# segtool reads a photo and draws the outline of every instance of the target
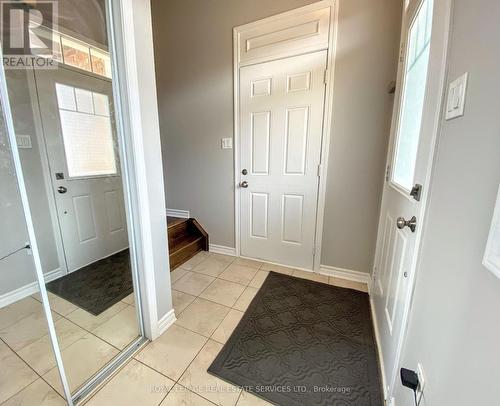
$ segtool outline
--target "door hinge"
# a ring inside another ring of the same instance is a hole
[[[403,44],[400,49],[400,62],[404,62],[405,58],[405,48]]]
[[[322,164],[318,164],[317,171],[317,176],[320,177],[321,177],[322,173]]]
[[[327,67],[324,72],[324,84],[327,84],[328,83],[329,73],[328,75],[329,71],[329,70]]]
[[[388,165],[386,169],[385,180],[388,181],[390,180],[390,165]]]

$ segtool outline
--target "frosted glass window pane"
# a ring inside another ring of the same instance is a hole
[[[394,168],[392,181],[407,190],[412,190],[418,150],[427,77],[429,53],[430,31],[432,20],[432,13],[428,10],[432,8],[432,0],[425,0],[421,7],[410,30],[409,39],[409,47],[402,98]]]
[[[78,111],[74,111],[69,109],[59,108],[62,133],[69,177],[86,177],[117,174],[117,167],[114,148],[114,143],[111,120],[109,112],[109,99],[107,95],[90,92],[86,90],[65,86],[73,90],[76,95]],[[57,92],[59,106],[66,94]],[[96,102],[96,114],[92,114],[94,102]],[[56,84],[57,88],[63,88],[64,85]],[[92,107],[92,113],[88,112],[89,106]]]
[[[93,114],[94,112],[92,96],[92,92],[83,89],[75,88],[75,94],[76,98],[77,110],[80,112]]]
[[[56,89],[58,104],[59,108],[69,110],[76,111],[76,105],[74,89],[73,87],[60,84],[56,84]]]
[[[109,110],[109,104],[108,97],[105,95],[97,93],[93,93],[94,105],[94,110],[96,115],[108,116],[110,115]]]

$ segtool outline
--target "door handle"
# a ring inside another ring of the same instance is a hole
[[[397,228],[400,229],[404,229],[404,227],[406,227],[410,228],[411,232],[415,232],[417,223],[417,220],[415,216],[413,216],[410,220],[406,220],[402,217],[398,217],[397,220]]]
[[[63,186],[59,186],[57,189],[58,193],[63,194],[65,194],[67,192],[67,188]]]
[[[240,187],[244,188],[248,188],[248,182],[246,181],[244,181],[240,183]]]

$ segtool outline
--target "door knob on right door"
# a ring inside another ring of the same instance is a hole
[[[397,220],[397,225],[398,229],[404,229],[404,227],[409,227],[412,232],[415,232],[417,223],[417,220],[415,216],[413,216],[410,220],[406,220],[402,217],[398,217]]]

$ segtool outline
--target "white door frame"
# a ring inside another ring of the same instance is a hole
[[[239,96],[240,67],[245,66],[238,61],[239,49],[239,34],[249,29],[259,29],[261,25],[274,21],[278,21],[284,17],[297,16],[313,11],[330,7],[330,17],[328,43],[327,71],[325,77],[326,82],[322,137],[321,148],[320,167],[318,172],[319,180],[315,238],[315,248],[313,264],[313,271],[318,273],[320,269],[323,228],[325,206],[329,151],[331,134],[334,90],[334,74],[338,20],[338,14],[339,0],[323,0],[312,4],[233,28],[233,67],[234,105],[234,182],[235,204],[235,243],[236,257],[241,255],[240,215],[241,215],[239,180],[241,170],[240,159],[240,122],[239,118],[240,110]],[[272,60],[277,58],[269,58],[258,61],[260,63]],[[311,50],[304,49],[302,53],[307,53]],[[294,55],[301,55],[300,51]]]
[[[429,131],[431,135],[429,154],[430,158],[426,172],[425,185],[422,192],[420,214],[418,219],[419,223],[417,230],[414,255],[409,273],[409,287],[402,318],[402,331],[397,347],[395,370],[399,368],[403,348],[407,334],[409,317],[411,313],[416,276],[421,265],[422,238],[425,232],[428,219],[427,213],[433,178],[434,161],[437,149],[438,135],[441,129],[446,90],[447,62],[452,12],[453,0],[434,0],[433,30],[432,35],[435,40],[431,40],[431,52],[429,58],[429,65],[438,63],[438,74],[428,78],[427,89],[436,89],[431,97],[431,103],[424,102],[421,131]],[[370,300],[373,320],[380,361],[385,398],[391,406],[396,380],[388,381],[391,376],[398,376],[392,371],[386,371],[383,364],[382,351],[380,346],[378,322],[374,309],[373,296]],[[403,73],[402,69],[398,69],[397,90],[393,108],[393,112],[391,124],[391,134],[389,142],[386,165],[392,170],[393,147],[399,121],[399,110],[401,101]],[[381,240],[383,236],[383,214],[381,210],[379,221],[379,227],[377,241],[377,247],[371,283],[374,287],[375,276],[378,271],[376,267],[381,253]],[[401,53],[405,49],[406,37],[402,31],[400,43]],[[406,8],[403,7],[403,25],[405,20]],[[425,100],[428,101],[428,93]]]

